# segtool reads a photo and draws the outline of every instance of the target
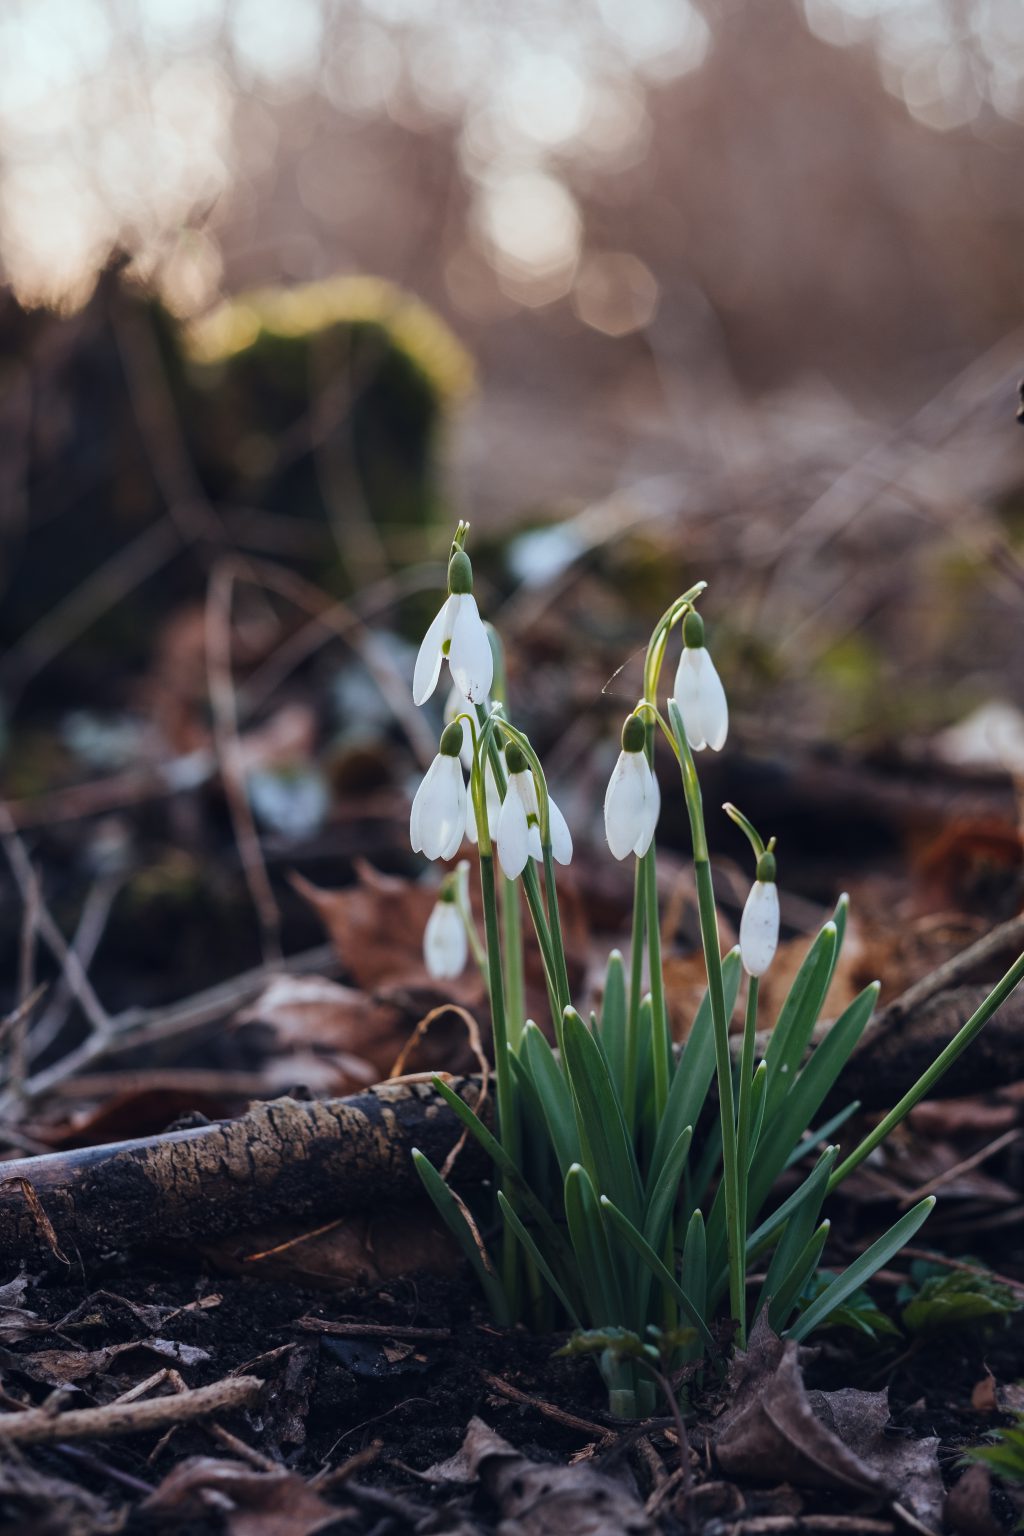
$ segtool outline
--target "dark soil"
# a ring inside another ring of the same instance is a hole
[[[344,1531],[387,1533],[446,1526],[458,1510],[487,1531],[496,1515],[478,1490],[463,1491],[416,1476],[457,1451],[474,1414],[534,1461],[567,1462],[608,1428],[620,1432],[593,1454],[593,1463],[630,1480],[642,1498],[653,1489],[650,1455],[640,1457],[632,1428],[608,1417],[598,1374],[591,1363],[552,1357],[561,1340],[495,1330],[463,1281],[424,1276],[389,1282],[369,1292],[338,1295],[181,1265],[163,1254],[66,1275],[37,1276],[20,1303],[55,1327],[9,1345],[0,1355],[3,1393],[9,1406],[44,1402],[49,1389],[30,1375],[41,1350],[96,1349],[158,1337],[201,1349],[209,1357],[179,1367],[191,1387],[250,1371],[271,1383],[259,1408],[130,1439],[39,1447],[23,1453],[37,1471],[87,1489],[124,1512],[124,1536],[226,1530],[218,1512],[170,1523],[139,1511],[143,1484],[153,1487],[188,1456],[238,1457],[212,1430],[213,1421],[257,1452],[308,1478],[374,1446],[374,1456],[336,1494],[356,1503],[360,1517],[343,1522]],[[855,1385],[890,1388],[894,1435],[939,1436],[944,1474],[955,1481],[959,1448],[979,1441],[1000,1420],[971,1409],[971,1391],[990,1369],[1001,1384],[1024,1377],[1024,1321],[1017,1319],[993,1333],[960,1330],[901,1359],[899,1349],[847,1348],[835,1333],[808,1366],[808,1384],[826,1389]],[[732,1521],[703,1523],[704,1530],[731,1530],[740,1510],[745,1520],[801,1511],[803,1521],[865,1512],[832,1494],[748,1488],[730,1493]],[[166,1363],[152,1355],[128,1351],[61,1397],[61,1409],[107,1402]],[[691,1444],[701,1455],[697,1481],[718,1481],[705,1447],[715,1394],[697,1394],[688,1415]],[[0,1495],[0,1532],[13,1536],[29,1529],[21,1501]],[[645,1436],[669,1472],[678,1463],[663,1419],[648,1425]],[[318,1332],[312,1319],[380,1326],[381,1332],[349,1336]],[[659,1513],[661,1531],[683,1531],[669,1505]],[[552,1409],[591,1423],[593,1431],[559,1422]],[[547,1407],[513,1400],[518,1392]],[[422,1339],[402,1330],[426,1330]]]

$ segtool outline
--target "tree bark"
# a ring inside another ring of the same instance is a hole
[[[261,1227],[279,1218],[326,1218],[409,1200],[421,1187],[409,1153],[417,1146],[439,1167],[462,1133],[457,1118],[426,1081],[386,1083],[349,1098],[306,1103],[287,1098],[255,1104],[240,1118],[125,1142],[0,1163],[0,1255],[11,1261],[53,1253],[53,1235],[66,1256],[90,1256],[148,1244],[204,1239],[246,1227]],[[488,1162],[471,1137],[459,1154],[460,1177],[480,1178]],[[472,1106],[480,1093],[478,1078],[451,1079],[454,1089]],[[30,1185],[54,1231],[49,1236],[23,1185]]]

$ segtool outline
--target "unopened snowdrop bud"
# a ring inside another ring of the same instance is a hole
[[[427,771],[413,801],[410,819],[410,837],[413,850],[424,853],[429,859],[447,859],[454,856],[461,844],[465,832],[467,795],[459,756],[461,745],[461,724],[455,723],[446,727],[441,737],[438,753]]]
[[[622,860],[632,853],[641,858],[648,851],[653,838],[660,810],[660,791],[656,777],[648,761],[645,750],[646,731],[642,719],[635,714],[628,717],[622,731],[622,748],[609,782],[604,803],[606,837],[613,857]]]
[[[499,862],[506,878],[515,879],[521,874],[530,855],[539,862],[543,857],[540,833],[539,807],[533,774],[526,756],[516,743],[510,743],[506,749],[506,765],[508,772],[508,786],[494,833]],[[552,855],[560,864],[568,864],[572,857],[572,839],[562,813],[549,795],[548,802]]]
[[[454,979],[464,971],[468,957],[468,941],[464,922],[458,910],[456,894],[453,884],[443,888],[426,924],[423,942],[424,962],[429,975],[436,980]]]
[[[683,625],[683,649],[675,677],[673,695],[680,711],[691,751],[699,751],[709,746],[717,752],[724,746],[728,732],[728,706],[723,686],[713,662],[704,645],[704,625],[698,613],[691,609],[686,615]]]
[[[449,595],[424,636],[416,661],[413,684],[413,701],[420,706],[433,694],[437,684],[443,659],[447,658],[454,683],[470,703],[482,703],[490,691],[493,678],[493,657],[489,640],[473,594],[472,564],[463,550],[457,550],[450,560],[448,575]]]
[[[778,893],[775,881],[776,863],[773,852],[764,852],[758,859],[757,876],[742,913],[739,939],[742,964],[751,977],[760,977],[767,971],[778,947],[780,920]]]

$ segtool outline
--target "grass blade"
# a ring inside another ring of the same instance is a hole
[[[580,1147],[571,1093],[564,1074],[556,1059],[549,1043],[536,1024],[530,1020],[523,1031],[522,1057],[543,1108],[549,1134],[563,1181],[569,1169],[580,1157]]]
[[[779,1284],[777,1295],[770,1299],[768,1307],[768,1317],[770,1325],[776,1332],[780,1333],[819,1263],[830,1229],[830,1222],[826,1219],[813,1231]]]
[[[617,949],[610,953],[606,974],[599,1026],[600,1037],[612,1077],[618,1083],[624,1082],[627,1011],[626,975],[622,955]]]
[[[502,1191],[497,1194],[498,1203],[505,1221],[509,1224],[525,1251],[530,1255],[541,1274],[562,1305],[575,1327],[579,1330],[583,1326],[577,1312],[551,1268],[532,1235],[522,1222]]]
[[[633,1217],[639,1220],[641,1209],[641,1186],[632,1141],[627,1132],[622,1107],[597,1043],[577,1012],[570,1008],[564,1012],[563,1041],[568,1078],[574,1101],[584,1165],[590,1163],[589,1172],[599,1192],[609,1194]]]
[[[431,1163],[419,1149],[413,1149],[411,1155],[418,1174],[438,1213],[456,1239],[474,1271],[486,1296],[492,1312],[499,1326],[508,1327],[511,1323],[509,1304],[500,1280],[480,1235],[462,1202],[454,1194]]]
[[[838,933],[836,923],[830,920],[817,935],[797,973],[781,1010],[765,1054],[769,1076],[766,1112],[770,1120],[788,1090],[789,1084],[800,1063],[823,1004],[831,978],[836,954]]]
[[[611,1225],[619,1232],[659,1283],[668,1289],[691,1325],[696,1328],[706,1346],[712,1351],[716,1350],[715,1342],[701,1313],[642,1234],[619,1208],[605,1196],[601,1196],[600,1204]]]

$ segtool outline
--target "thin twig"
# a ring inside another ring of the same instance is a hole
[[[78,1439],[104,1439],[143,1433],[200,1418],[219,1411],[230,1411],[253,1404],[263,1391],[265,1383],[257,1377],[224,1378],[211,1385],[141,1402],[115,1403],[95,1408],[77,1409],[55,1414],[41,1408],[0,1415],[0,1446],[39,1444]]]

